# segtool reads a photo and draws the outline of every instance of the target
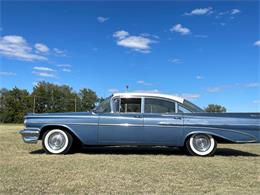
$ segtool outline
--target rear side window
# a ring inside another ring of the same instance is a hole
[[[175,113],[175,102],[168,101],[166,100],[150,98],[145,98],[145,113]]]
[[[191,111],[184,107],[179,104],[178,105],[178,113],[191,113]]]
[[[140,113],[141,111],[141,98],[121,98],[120,101],[120,112],[123,113]]]

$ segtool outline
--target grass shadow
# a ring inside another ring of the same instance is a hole
[[[221,148],[217,149],[217,150],[215,154],[217,156],[239,156],[252,157],[256,157],[260,155],[252,153],[239,150],[228,148]]]
[[[79,151],[80,153],[93,154],[99,154],[110,155],[108,154],[117,155],[184,155],[184,153],[180,150],[178,148],[168,147],[143,147],[125,146],[109,146],[105,147],[84,147]]]
[[[42,149],[38,149],[38,150],[31,151],[30,154],[44,154],[46,152]]]
[[[125,146],[115,146],[97,147],[90,146],[86,147],[83,147],[72,153],[90,154],[97,155],[95,154],[110,155],[165,155],[180,156],[184,156],[187,154],[186,153],[178,148],[174,147],[147,147],[141,146],[143,147]],[[215,156],[238,156],[251,157],[255,157],[260,156],[260,155],[252,153],[234,149],[226,148],[220,148],[216,150]],[[43,149],[37,149],[39,150],[31,151],[30,154],[43,154],[45,153]]]
[[[187,155],[185,152],[177,148],[173,147],[128,147],[123,146],[119,147],[86,147],[82,148],[79,152],[81,153],[90,154],[101,154],[126,155],[176,155]],[[256,154],[239,150],[226,148],[220,148],[216,150],[215,156],[237,156],[256,157],[260,155]]]

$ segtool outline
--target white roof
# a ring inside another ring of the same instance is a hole
[[[139,92],[127,92],[123,93],[114,93],[113,96],[118,96],[127,98],[128,97],[154,97],[170,99],[176,101],[180,103],[183,103],[184,102],[184,98],[172,95],[156,93]]]

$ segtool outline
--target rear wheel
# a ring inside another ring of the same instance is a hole
[[[193,134],[193,135],[189,137],[186,141],[186,147],[188,151],[191,155],[198,156],[210,156],[214,155],[215,151],[216,151],[217,143],[215,139],[210,135],[206,134]]]
[[[44,133],[42,141],[43,148],[47,154],[65,154],[69,152],[71,148],[73,142],[73,138],[68,132],[58,129],[51,129],[53,130],[48,130],[48,131]]]

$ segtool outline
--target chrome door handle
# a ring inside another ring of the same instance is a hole
[[[138,118],[142,118],[142,116],[140,115],[136,115],[133,117]]]
[[[178,117],[176,116],[174,117],[173,118],[173,119],[180,120],[182,119],[182,117]]]

